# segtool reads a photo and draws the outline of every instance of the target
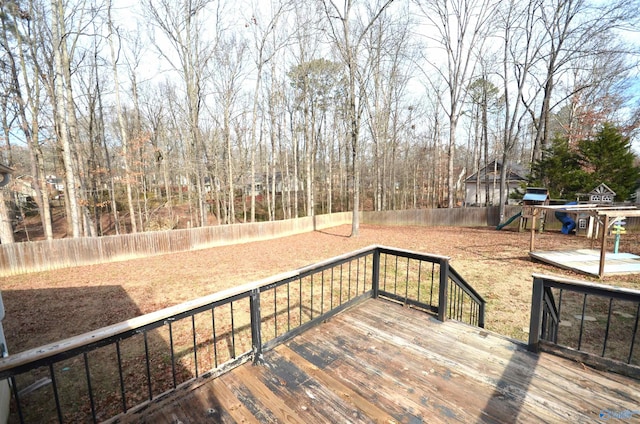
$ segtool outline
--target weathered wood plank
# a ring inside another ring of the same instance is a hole
[[[213,409],[220,414],[219,422],[293,422],[316,423],[348,421],[357,423],[472,422],[500,423],[517,421],[522,423],[597,422],[600,412],[640,410],[640,381],[585,367],[578,363],[544,353],[538,355],[527,351],[523,344],[487,331],[452,321],[443,323],[430,319],[425,313],[372,299],[338,315],[264,354],[264,366],[243,365],[195,389],[192,395],[174,402],[162,410],[160,423],[177,419],[184,422],[215,421]]]
[[[220,408],[223,414],[228,414],[234,422],[252,424],[258,424],[259,422],[256,418],[232,392],[228,388],[221,379],[215,379],[210,382],[210,386],[204,387],[200,390],[204,392],[209,396],[213,393],[215,394],[216,398],[220,403]]]
[[[280,346],[277,351],[286,358],[305,370],[311,376],[324,384],[340,397],[359,409],[367,412],[367,414],[374,422],[383,423],[390,423],[395,420],[388,412],[380,408],[358,392],[352,389],[329,373],[323,372],[318,368],[307,361],[301,356],[286,346]]]
[[[273,411],[276,417],[281,417],[282,421],[289,423],[296,423],[303,424],[310,421],[302,420],[302,415],[306,415],[304,410],[293,410],[282,399],[277,396],[256,377],[256,374],[260,372],[260,366],[250,370],[251,365],[247,365],[234,370],[234,374],[241,378],[251,392],[265,404],[268,405],[270,410]]]
[[[524,408],[530,403],[534,405],[543,405],[547,409],[552,409],[565,420],[579,412],[584,416],[597,416],[602,409],[609,408],[612,403],[631,410],[635,407],[633,402],[621,402],[624,398],[640,388],[636,381],[627,379],[627,385],[620,385],[615,381],[617,376],[611,379],[609,374],[578,366],[569,361],[550,355],[533,355],[507,339],[488,332],[452,322],[435,325],[441,331],[429,331],[428,341],[414,341],[410,348],[421,347],[436,350],[428,346],[439,345],[438,354],[444,361],[458,361],[460,373],[466,369],[467,374],[491,381],[502,392],[520,392],[525,402]],[[362,322],[366,321],[365,315],[370,315],[370,330],[376,323],[376,316],[384,310],[376,310],[378,304],[368,308],[360,308],[344,318]],[[401,325],[388,330],[403,337],[412,337],[420,332],[420,327],[411,326],[420,324],[407,315]],[[614,397],[609,396],[602,387],[614,386]],[[464,354],[453,348],[456,344],[464,347]],[[627,387],[630,382],[636,382],[631,388]]]
[[[224,375],[219,378],[219,382],[227,387],[234,397],[240,401],[243,409],[246,409],[250,414],[254,416],[256,421],[260,423],[279,423],[279,418],[263,400],[255,396],[247,386],[239,379],[235,369],[234,371]],[[250,366],[252,365],[246,364],[244,366]]]
[[[300,419],[306,423],[341,422],[347,417],[351,423],[371,423],[372,421],[366,417],[366,411],[358,410],[346,402],[329,388],[312,378],[294,364],[282,357],[277,352],[271,351],[265,357],[265,365],[252,368],[252,373],[270,390],[280,399],[299,415]]]
[[[325,371],[329,372],[352,385],[353,389],[372,394],[398,421],[403,422],[417,419],[432,422],[454,420],[465,422],[473,422],[479,420],[479,414],[487,403],[487,398],[484,394],[491,391],[489,386],[457,372],[455,368],[406,351],[392,343],[388,344],[372,335],[348,331],[341,325],[339,342],[331,346],[337,350],[342,349],[355,355],[347,354],[343,360],[328,367]],[[513,416],[510,404],[506,403],[502,410],[484,411],[487,419],[503,422]],[[293,346],[294,350],[299,349],[298,345]],[[306,342],[313,343],[312,339]]]

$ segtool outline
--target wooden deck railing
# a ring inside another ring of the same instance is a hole
[[[640,291],[553,276],[534,274],[529,340],[529,349],[536,352],[541,350],[548,351],[628,375],[640,377],[640,347],[636,346],[640,341],[637,340],[640,315]]]
[[[263,352],[360,301],[372,297],[380,297],[435,313],[442,320],[450,317],[476,325],[484,326],[484,300],[450,267],[448,258],[379,246],[371,246],[323,262],[174,306],[58,342],[0,359],[0,379],[10,379],[13,396],[11,418],[20,422],[46,421],[71,422],[97,422],[112,419],[133,410],[139,410],[177,390],[196,383],[206,377],[214,377],[246,361],[261,362]]]

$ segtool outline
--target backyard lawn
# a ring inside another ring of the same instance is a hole
[[[520,340],[526,340],[529,321],[532,273],[550,273],[581,279],[586,277],[529,260],[529,232],[497,231],[493,228],[414,227],[382,227],[362,225],[359,237],[349,238],[350,225],[268,241],[250,243],[120,262],[66,269],[5,278],[1,285],[6,311],[4,326],[10,353],[14,353],[121,321],[237,285],[253,281],[307,265],[372,244],[377,244],[452,257],[451,264],[487,301],[486,328]],[[589,247],[589,241],[580,236],[567,236],[553,230],[536,236],[536,249],[553,250]],[[640,275],[608,276],[604,283],[640,289]],[[622,240],[621,251],[639,254],[640,235],[628,234]]]

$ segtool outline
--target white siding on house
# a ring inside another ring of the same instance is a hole
[[[486,195],[487,193],[485,184],[481,182],[479,186],[480,190],[478,198],[476,201],[476,196],[477,184],[467,182],[466,184],[465,205],[472,205],[477,204],[484,205],[486,202]],[[496,182],[495,189],[493,183],[491,182],[488,184],[489,188],[489,194],[490,206],[497,206],[499,203],[500,195],[499,182]],[[509,198],[509,195],[514,192],[518,188],[517,184],[507,185],[507,204],[517,204],[518,201]]]

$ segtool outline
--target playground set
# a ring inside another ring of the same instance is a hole
[[[558,205],[551,205],[547,189],[534,187],[528,188],[523,198],[523,206],[521,211],[497,226],[498,231],[519,218],[519,231],[525,230],[529,225],[531,234],[529,255],[534,259],[563,268],[602,278],[609,274],[640,273],[640,255],[619,252],[620,240],[626,232],[626,219],[633,217],[640,217],[640,211],[636,206],[614,204],[615,194],[606,184],[602,184],[587,194],[589,200],[583,203],[573,201]],[[535,251],[535,232],[543,233],[545,224],[551,215],[556,218],[562,224],[561,233],[567,235],[575,234],[583,235],[592,242],[589,249],[542,251]],[[614,237],[613,253],[607,253],[607,242],[610,235]],[[598,244],[600,249],[593,248]]]

